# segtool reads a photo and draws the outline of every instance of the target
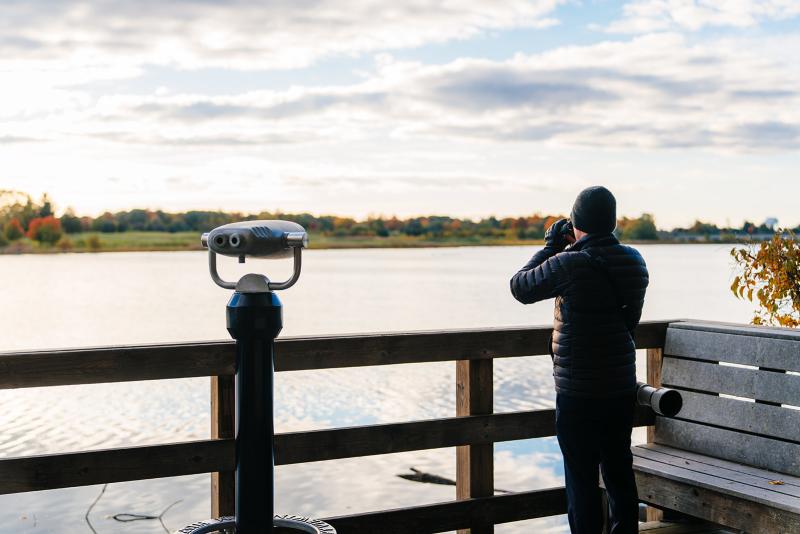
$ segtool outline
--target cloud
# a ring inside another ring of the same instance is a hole
[[[754,122],[741,124],[734,129],[730,134],[734,142],[744,143],[756,139],[775,148],[792,149],[796,149],[800,144],[800,124],[795,123],[791,124],[779,121],[766,121],[762,122]]]
[[[373,172],[360,175],[323,174],[317,175],[292,175],[283,177],[282,184],[287,187],[305,189],[314,188],[329,191],[352,190],[385,192],[389,190],[451,190],[455,185],[459,190],[524,192],[537,191],[550,191],[555,189],[551,184],[504,178],[491,177],[458,173],[443,173],[437,174],[421,172],[417,174],[411,174],[384,172]]]
[[[427,98],[437,102],[444,107],[477,110],[495,109],[536,108],[559,109],[575,107],[590,102],[598,103],[616,99],[617,95],[585,84],[578,76],[570,76],[568,72],[508,68],[507,64],[483,62],[475,62],[467,68],[453,70],[447,77],[433,78],[429,87]]]
[[[320,137],[313,137],[312,132],[294,135],[282,134],[249,134],[245,135],[232,133],[220,135],[183,132],[176,135],[144,134],[139,135],[126,132],[112,131],[92,133],[90,138],[99,140],[125,144],[182,147],[213,147],[222,148],[295,144],[303,142],[321,141]]]
[[[31,137],[27,137],[11,135],[0,135],[0,145],[3,144],[31,143],[35,143],[43,140],[37,138]]]
[[[551,16],[561,0],[493,0],[458,0],[450,2],[419,0],[389,4],[379,0],[286,0],[267,2],[248,0],[209,2],[205,0],[145,0],[134,2],[99,0],[81,3],[62,0],[33,2],[11,0],[3,3],[3,16],[0,20],[0,63],[31,62],[69,63],[74,66],[113,64],[140,65],[166,65],[181,68],[217,67],[243,69],[297,68],[307,66],[326,56],[405,48],[472,37],[487,31],[510,28],[538,28],[557,23]]]
[[[623,5],[623,16],[619,19],[611,22],[604,30],[613,33],[642,33],[677,30],[697,31],[710,26],[727,26],[741,28],[756,26],[763,21],[788,19],[800,15],[800,4],[794,0],[742,0],[734,2],[730,1],[700,0],[634,0]]]
[[[183,123],[194,123],[219,119],[223,120],[240,119],[275,120],[305,116],[329,110],[335,107],[350,106],[361,108],[380,108],[387,96],[386,92],[377,92],[363,86],[351,86],[342,88],[332,87],[320,89],[292,89],[280,92],[270,91],[260,91],[231,96],[211,97],[204,95],[169,95],[107,97],[101,102],[100,110],[112,119],[121,117],[114,114],[121,110],[145,118],[162,121],[173,121]]]
[[[377,139],[469,139],[485,141],[551,143],[563,146],[663,148],[708,148],[732,151],[800,149],[797,133],[800,122],[800,70],[773,54],[777,44],[727,40],[696,44],[677,34],[653,34],[622,42],[603,42],[589,46],[567,47],[535,55],[518,55],[506,61],[464,58],[440,66],[382,60],[375,73],[364,81],[348,85],[321,87],[295,87],[282,91],[262,91],[220,96],[189,94],[122,95],[102,98],[84,117],[96,135],[120,142],[230,145],[337,142]],[[800,46],[800,39],[783,40],[783,47]],[[124,123],[136,131],[120,135]]]
[[[506,60],[462,58],[441,65],[396,60],[386,55],[378,57],[374,68],[359,81],[349,84],[252,91],[219,95],[157,91],[152,94],[109,94],[95,98],[69,85],[70,76],[64,74],[62,87],[26,92],[0,87],[0,96],[11,104],[1,111],[0,139],[5,143],[40,138],[43,131],[53,141],[84,139],[156,147],[206,147],[232,151],[307,144],[382,143],[386,152],[394,141],[418,140],[545,144],[566,147],[645,148],[649,149],[696,148],[743,152],[764,150],[789,151],[800,148],[800,64],[784,51],[800,48],[799,36],[754,39],[728,38],[699,42],[676,33],[655,33],[620,41],[563,47],[536,54],[518,54]]]

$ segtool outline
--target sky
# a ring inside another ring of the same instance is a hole
[[[660,228],[687,225],[698,219],[732,226],[776,216],[782,226],[800,224],[800,2],[793,0],[632,0],[628,2],[560,0],[351,0],[319,1],[97,0],[90,2],[3,0],[0,22],[0,188],[52,195],[58,207],[92,215],[136,207],[171,210],[282,211],[356,216],[444,214],[465,217],[568,213],[576,194],[585,187],[603,183],[617,195],[619,216],[653,213]]]

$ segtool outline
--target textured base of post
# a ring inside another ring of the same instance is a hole
[[[330,525],[320,520],[313,519],[289,515],[281,516],[275,515],[273,521],[273,526],[278,532],[287,533],[291,532],[313,534],[336,534],[336,530]],[[214,533],[235,534],[235,517],[224,517],[202,521],[189,525],[175,532],[175,534],[199,534]]]
[[[228,533],[233,534],[235,531],[235,519],[232,515],[223,517],[196,522],[186,526],[174,532],[174,534],[201,534],[217,532]]]

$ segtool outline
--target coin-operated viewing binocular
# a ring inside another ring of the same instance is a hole
[[[667,417],[674,417],[679,413],[682,407],[682,398],[681,393],[677,390],[663,387],[657,388],[641,382],[637,382],[637,402],[643,406],[650,407],[656,414]]]
[[[235,490],[234,515],[194,523],[180,530],[180,534],[202,534],[217,532],[242,534],[285,533],[335,534],[335,529],[323,521],[293,516],[275,516],[274,511],[274,445],[273,396],[275,341],[283,326],[283,306],[274,290],[288,289],[300,277],[302,249],[308,246],[308,236],[303,227],[290,221],[261,220],[237,222],[218,227],[201,236],[201,244],[209,250],[209,268],[212,280],[222,288],[235,290],[226,307],[226,328],[236,341],[235,412],[236,429]],[[217,254],[238,258],[242,264],[248,258],[294,258],[293,275],[285,282],[273,282],[264,274],[247,273],[236,282],[225,281],[218,275],[216,261]]]
[[[216,284],[226,289],[235,289],[242,293],[256,293],[284,289],[292,286],[299,278],[301,267],[301,251],[308,246],[308,236],[303,227],[290,221],[270,220],[258,220],[233,223],[221,226],[201,236],[201,244],[209,250],[209,266],[211,277]],[[294,256],[294,273],[288,281],[278,283],[270,281],[265,275],[250,274],[246,275],[236,283],[222,280],[217,271],[216,254],[238,258],[240,263],[244,263],[246,258],[279,259]]]

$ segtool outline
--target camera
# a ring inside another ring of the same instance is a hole
[[[565,238],[568,237],[575,238],[573,222],[569,219],[567,219],[567,224],[564,225],[561,231],[561,233]]]
[[[307,248],[308,240],[307,234],[301,225],[288,221],[264,220],[231,223],[218,227],[203,235],[201,239],[202,245],[214,253],[231,257],[246,257],[275,259],[291,257],[293,248]]]
[[[669,417],[674,417],[679,413],[682,407],[683,403],[682,395],[678,390],[662,387],[657,388],[641,382],[637,382],[637,390],[636,394],[638,404],[649,407],[658,415]]]

